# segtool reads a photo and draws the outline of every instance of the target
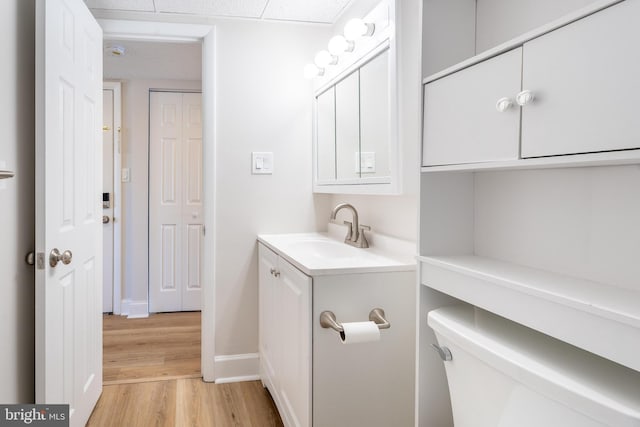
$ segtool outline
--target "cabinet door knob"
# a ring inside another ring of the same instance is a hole
[[[511,108],[513,105],[513,101],[506,97],[504,97],[499,99],[496,103],[496,108],[498,112],[504,112]]]
[[[516,95],[516,101],[520,106],[524,106],[531,103],[534,99],[535,97],[533,92],[529,90],[524,90],[522,91]]]

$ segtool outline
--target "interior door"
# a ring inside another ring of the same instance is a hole
[[[149,193],[149,242],[150,312],[159,312],[200,310],[201,304],[203,239],[204,235],[202,161],[202,132],[201,93],[151,92],[150,98]]]
[[[114,169],[113,165],[114,159],[114,91],[106,88],[103,92],[103,202],[102,210],[103,246],[103,307],[102,311],[106,313],[113,312],[114,245],[114,227],[113,223],[114,213]]]
[[[36,402],[53,404],[64,403],[70,404],[70,426],[84,426],[102,390],[102,227],[101,223],[102,139],[101,131],[102,113],[102,31],[82,0],[37,0],[36,9],[36,321]]]

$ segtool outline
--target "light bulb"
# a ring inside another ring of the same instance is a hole
[[[344,36],[340,35],[336,35],[329,40],[328,46],[328,50],[332,55],[337,56],[345,52],[353,52],[355,45],[353,41],[348,41]]]
[[[356,18],[349,20],[345,26],[344,33],[345,38],[348,40],[354,41],[361,37],[374,35],[373,34],[375,30],[375,25],[372,23],[367,23],[362,20],[363,19]]]
[[[336,65],[338,58],[327,51],[323,50],[316,54],[314,62],[317,66],[321,68],[325,68],[329,65]]]
[[[318,67],[314,64],[307,64],[304,68],[304,77],[308,79],[312,79],[312,78],[324,75],[324,69]]]

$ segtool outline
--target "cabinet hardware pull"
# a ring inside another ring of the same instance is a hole
[[[496,110],[499,112],[505,112],[513,106],[513,101],[506,97],[504,97],[499,99],[496,103]]]
[[[535,98],[535,96],[533,92],[529,90],[524,90],[522,91],[516,95],[516,101],[520,106],[524,106],[528,104],[532,103]]]

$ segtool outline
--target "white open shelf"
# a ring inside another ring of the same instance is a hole
[[[576,278],[484,257],[469,255],[455,256],[421,256],[421,283],[432,288],[500,315],[633,369],[640,371],[640,291],[629,290],[587,280]]]
[[[637,185],[640,180],[640,166],[628,165],[500,171],[462,171],[421,174],[420,248],[419,265],[420,283],[429,288],[492,312],[640,372],[640,265],[637,261],[640,254],[640,202]]]

